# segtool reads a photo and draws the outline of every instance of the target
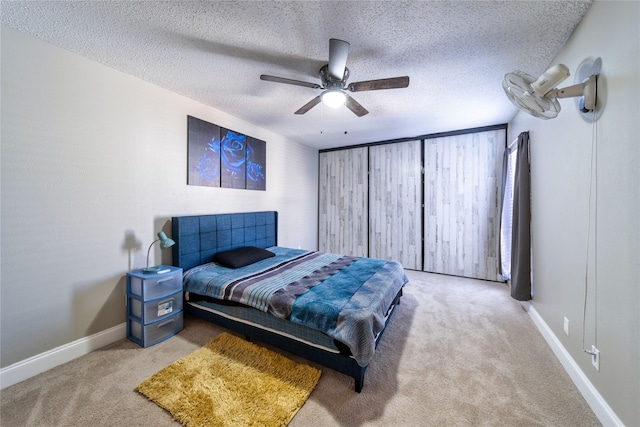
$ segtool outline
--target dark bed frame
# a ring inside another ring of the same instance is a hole
[[[244,246],[254,246],[262,248],[277,246],[277,236],[278,214],[274,211],[207,215],[172,217],[172,238],[176,243],[173,247],[173,265],[185,270],[211,261],[215,253]],[[249,340],[260,341],[297,355],[354,378],[356,392],[360,392],[364,384],[364,377],[367,366],[361,367],[352,357],[338,353],[332,353],[276,333],[195,308],[185,303],[186,312],[241,334]],[[399,300],[401,291],[390,309],[389,319]],[[377,338],[376,347],[382,335],[382,331]]]

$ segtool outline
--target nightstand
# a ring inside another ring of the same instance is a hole
[[[156,273],[145,273],[141,270],[135,270],[127,273],[127,338],[143,347],[151,346],[167,339],[179,332],[183,329],[183,306],[182,269],[176,267],[163,265]]]

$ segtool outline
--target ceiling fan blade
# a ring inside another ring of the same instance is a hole
[[[295,114],[304,114],[312,108],[321,102],[321,97],[317,96],[295,112]]]
[[[409,86],[409,76],[402,76],[404,77],[399,77],[364,81],[351,83],[348,85],[348,89],[353,92],[388,89],[405,88]]]
[[[360,104],[354,99],[352,97],[345,93],[346,98],[345,102],[345,106],[355,114],[359,117],[361,117],[367,114],[368,114],[368,110],[367,110]]]
[[[263,74],[260,77],[261,80],[287,84],[300,86],[307,87],[315,89],[319,89],[323,87],[315,83],[312,83],[296,80],[273,76]]]
[[[335,80],[342,81],[344,76],[350,45],[348,42],[337,39],[330,39],[329,54],[329,60],[328,69],[330,77]]]

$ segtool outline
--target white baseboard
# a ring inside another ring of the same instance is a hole
[[[543,319],[531,304],[527,303],[523,303],[523,307],[528,313],[530,317],[570,377],[603,426],[616,426],[625,427],[622,422],[593,385],[581,369]]]
[[[11,365],[0,370],[0,389],[3,389],[84,355],[126,337],[126,323],[123,323],[106,330],[61,346]]]

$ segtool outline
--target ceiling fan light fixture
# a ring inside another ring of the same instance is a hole
[[[344,105],[346,98],[345,94],[340,90],[328,90],[323,92],[321,96],[323,103],[329,107],[333,108],[337,108]]]

